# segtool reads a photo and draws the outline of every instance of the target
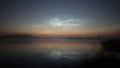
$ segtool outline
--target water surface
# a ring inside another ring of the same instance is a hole
[[[61,39],[51,39],[45,40],[47,39],[44,39],[40,40],[19,40],[15,41],[13,40],[9,42],[4,42],[0,43],[0,59],[1,59],[0,63],[5,64],[10,62],[11,63],[15,65],[18,64],[17,66],[21,66],[21,62],[23,66],[28,64],[28,66],[30,66],[29,64],[33,65],[38,66],[41,64],[41,65],[45,65],[50,63],[59,63],[57,64],[65,63],[69,63],[79,61],[85,60],[87,59],[96,57],[102,49],[101,45],[98,40],[77,40]],[[49,64],[51,65],[53,64]]]

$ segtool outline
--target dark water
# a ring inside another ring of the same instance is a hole
[[[47,40],[19,40],[15,41],[13,40],[9,42],[8,41],[0,43],[0,66],[2,66],[4,68],[8,67],[9,68],[35,68],[52,68],[50,67],[59,68],[64,68],[68,67],[68,68],[72,67],[70,65],[78,62],[80,63],[84,60],[85,60],[96,57],[102,50],[101,44],[100,44],[99,40],[79,40],[55,39],[51,39]]]

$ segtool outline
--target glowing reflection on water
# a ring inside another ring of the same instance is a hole
[[[50,59],[56,60],[63,59],[63,58],[66,59],[70,60],[79,59],[83,59],[87,57],[88,58],[93,57],[98,53],[101,51],[101,46],[98,41],[88,40],[65,40],[61,39],[63,40],[41,40],[37,41],[35,40],[31,42],[25,43],[15,43],[9,44],[11,43],[7,44],[1,44],[0,48],[2,53],[3,51],[5,55],[5,53],[10,53],[10,54],[12,53],[17,55],[17,54],[19,55],[24,54],[28,55],[30,54],[35,55],[35,54],[37,55],[46,57]]]

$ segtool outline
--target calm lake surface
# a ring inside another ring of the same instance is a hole
[[[8,66],[12,64],[13,66],[17,65],[18,67],[23,66],[32,66],[32,65],[37,67],[40,66],[42,67],[46,65],[52,65],[52,62],[55,66],[55,62],[58,67],[61,64],[66,63],[77,62],[78,60],[81,61],[91,58],[92,58],[96,57],[99,53],[100,52],[102,51],[102,48],[99,40],[78,40],[62,39],[51,39],[45,40],[47,39],[44,39],[40,40],[18,40],[14,41],[14,40],[2,42],[0,44],[0,61],[1,59],[0,64],[2,65],[6,65],[4,66],[8,65]]]

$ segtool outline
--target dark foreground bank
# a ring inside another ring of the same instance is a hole
[[[97,57],[93,59],[89,59],[88,61],[84,61],[82,65],[82,68],[120,68],[120,39],[107,39],[109,40],[102,41],[101,44],[102,44],[103,52],[101,52],[101,54]]]

